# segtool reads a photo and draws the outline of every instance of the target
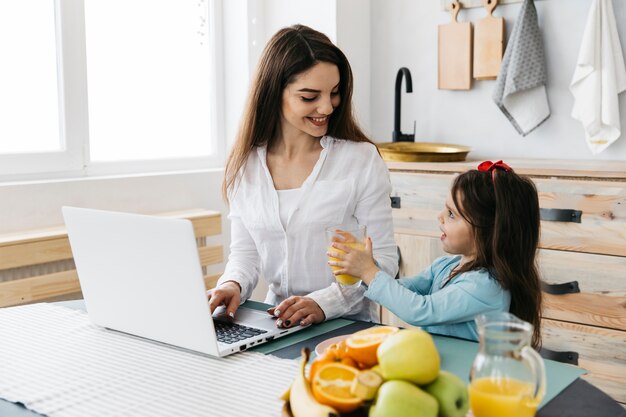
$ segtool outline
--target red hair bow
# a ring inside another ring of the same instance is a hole
[[[501,168],[508,172],[508,171],[512,171],[512,168],[510,167],[501,160],[500,160],[496,162],[495,163],[491,161],[485,161],[483,162],[477,167],[478,171],[493,171],[498,168]]]
[[[500,168],[508,172],[513,170],[501,160],[495,162],[489,161],[484,161],[477,167],[478,171],[486,171],[491,172],[492,180],[495,180],[495,173],[496,169]]]

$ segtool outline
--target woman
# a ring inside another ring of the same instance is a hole
[[[366,288],[340,287],[327,264],[325,228],[331,226],[364,224],[377,245],[372,251],[380,268],[394,276],[398,268],[397,252],[393,237],[390,197],[391,188],[388,171],[376,148],[357,125],[352,113],[352,72],[346,57],[325,35],[305,26],[297,25],[278,31],[266,46],[259,63],[236,142],[227,162],[223,187],[224,195],[230,205],[231,235],[231,253],[223,275],[215,289],[209,291],[211,311],[223,303],[232,318],[241,301],[249,298],[261,275],[269,282],[269,290],[265,302],[277,306],[268,312],[276,316],[278,326],[306,325],[341,316],[350,316],[365,320],[378,320],[378,306],[362,297]]]

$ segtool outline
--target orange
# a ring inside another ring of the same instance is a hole
[[[340,344],[334,344],[325,349],[322,355],[315,358],[311,365],[309,372],[309,380],[313,381],[315,375],[324,364],[331,363],[340,363],[356,368],[357,364],[355,360],[348,356],[345,349],[345,343],[343,340]]]
[[[373,367],[378,363],[377,354],[377,348],[387,336],[397,332],[399,328],[391,326],[376,326],[356,332],[346,339],[346,349],[347,355],[355,360],[365,368]]]
[[[357,369],[340,363],[328,363],[323,365],[315,375],[312,382],[312,389],[314,397],[319,403],[327,405],[334,408],[341,413],[349,413],[355,410],[362,404],[363,400],[355,396],[351,392],[351,387],[359,372]]]

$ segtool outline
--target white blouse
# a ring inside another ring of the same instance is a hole
[[[393,226],[390,202],[391,187],[388,169],[373,144],[336,139],[324,136],[321,140],[322,152],[310,175],[304,182],[296,202],[288,216],[285,228],[280,220],[279,198],[266,163],[266,146],[252,151],[234,191],[230,196],[231,243],[229,260],[218,285],[228,280],[237,281],[242,289],[242,301],[249,298],[261,275],[268,281],[269,289],[265,302],[275,305],[292,295],[307,296],[315,300],[325,313],[327,319],[348,315],[363,320],[379,321],[378,306],[363,296],[364,286],[347,288],[338,286],[327,262],[325,228],[334,225],[348,225],[364,224],[373,242],[374,257],[380,268],[391,276],[395,276],[398,270],[398,257],[393,235]]]
[[[277,190],[279,202],[279,214],[282,226],[286,229],[286,227],[289,217],[297,205],[300,197],[301,192],[301,188],[293,189]]]

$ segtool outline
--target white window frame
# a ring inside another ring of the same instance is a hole
[[[222,0],[208,0],[210,40],[209,52],[213,55],[209,76],[214,94],[210,104],[209,122],[211,127],[211,137],[213,154],[207,157],[198,157],[94,163],[89,160],[89,136],[87,74],[84,0],[55,0],[55,17],[59,95],[60,136],[65,139],[65,150],[49,152],[14,154],[0,154],[0,182],[84,177],[209,169],[223,166],[227,143],[224,139],[224,114],[223,67]]]

